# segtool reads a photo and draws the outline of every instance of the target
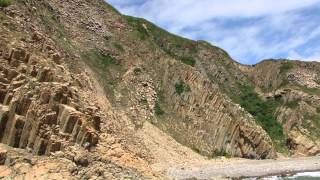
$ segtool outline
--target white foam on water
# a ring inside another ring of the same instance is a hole
[[[312,178],[319,177],[320,180],[320,171],[318,172],[306,172],[298,173],[294,175],[286,177],[288,179],[295,179],[301,177],[310,177]],[[266,180],[280,180],[284,179],[282,177],[274,176],[269,176],[271,177],[255,178],[247,178],[244,180],[255,180],[259,179]]]
[[[292,178],[304,176],[305,177],[320,177],[320,172],[305,172],[301,173],[298,173],[291,177],[294,177]]]

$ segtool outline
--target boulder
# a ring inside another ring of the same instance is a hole
[[[0,149],[0,165],[4,165],[7,158],[7,151],[3,149]]]
[[[76,164],[77,165],[81,166],[86,167],[89,165],[89,161],[87,155],[83,153],[78,153],[73,159],[73,160]]]

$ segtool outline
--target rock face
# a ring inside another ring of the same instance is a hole
[[[110,160],[112,156],[105,154],[116,142],[119,148],[123,148],[122,153],[127,155],[127,160],[132,161],[139,159],[141,163],[145,162],[137,157],[132,158],[128,156],[135,156],[131,152],[124,148],[123,143],[129,149],[133,143],[143,152],[142,145],[136,142],[125,142],[122,136],[128,132],[130,125],[123,125],[106,101],[100,101],[96,93],[99,86],[94,84],[95,80],[90,77],[86,68],[75,64],[71,65],[66,63],[75,58],[61,49],[51,36],[46,35],[42,30],[42,25],[27,18],[30,14],[38,9],[32,5],[36,1],[16,1],[13,5],[0,11],[0,111],[0,178],[23,179],[38,179],[45,176],[54,179],[122,179],[126,178],[137,179],[142,179],[148,175],[142,170],[123,163]],[[117,140],[109,145],[104,144],[105,140],[101,141],[100,136],[107,135]],[[36,4],[47,4],[43,1]],[[149,170],[147,165],[142,168]],[[116,128],[121,127],[121,131]],[[31,13],[28,8],[32,9]]]
[[[238,64],[222,49],[201,41],[196,42],[178,37],[167,32],[144,20],[121,15],[102,0],[70,0],[62,2],[58,0],[25,1],[15,0],[11,6],[0,10],[0,142],[9,146],[8,160],[11,172],[10,178],[20,171],[11,164],[19,163],[32,172],[35,168],[42,167],[46,170],[58,169],[67,177],[74,176],[79,179],[123,179],[127,178],[140,179],[144,177],[161,178],[152,170],[155,157],[148,152],[156,148],[152,140],[138,134],[147,121],[171,136],[182,145],[190,148],[202,155],[211,157],[222,156],[231,156],[260,159],[277,157],[274,142],[289,148],[297,154],[310,155],[318,154],[318,131],[319,97],[315,89],[319,88],[319,63],[295,63],[298,68],[294,68],[290,65],[281,66],[282,62],[270,62],[267,69],[263,65],[247,66]],[[281,123],[280,136],[283,132],[289,137],[277,142],[268,126],[272,120]],[[259,115],[266,115],[262,110],[270,100],[279,100],[274,111],[268,113],[264,121],[259,121]],[[243,102],[253,97],[260,100],[249,105]],[[149,147],[143,142],[148,142],[154,147]],[[5,158],[5,153],[0,158],[1,163]],[[306,87],[308,92],[301,91]],[[262,111],[257,113],[251,109]]]
[[[0,149],[0,165],[4,165],[7,157],[7,151],[3,149]]]
[[[62,72],[56,64],[37,59],[26,49],[19,47],[20,48],[3,49],[4,54],[1,58],[1,66],[0,70],[1,76],[1,105],[0,124],[1,130],[0,138],[2,143],[7,144],[13,147],[27,149],[38,155],[50,154],[52,152],[59,151],[70,143],[76,143],[88,148],[97,144],[98,140],[97,129],[95,129],[92,117],[96,114],[90,114],[86,115],[71,106],[81,100],[77,97],[77,93],[69,84],[67,78],[57,75]]]
[[[260,90],[260,95],[268,99],[276,99],[281,103],[277,109],[276,118],[282,124],[285,133],[288,137],[287,142],[288,147],[292,154],[298,156],[304,155],[313,156],[320,153],[319,138],[319,125],[320,101],[319,80],[320,76],[319,71],[320,67],[319,63],[281,60],[276,61],[272,60],[266,60],[252,67],[243,68],[241,69],[250,76],[257,85]]]
[[[137,128],[143,126],[144,121],[149,121],[171,135],[182,144],[194,149],[207,156],[227,155],[252,158],[275,158],[275,153],[272,142],[263,129],[256,125],[253,118],[221,92],[220,88],[205,73],[201,72],[200,59],[194,68],[178,61],[178,58],[169,57],[161,48],[150,49],[139,37],[134,35],[136,29],[130,25],[124,17],[108,8],[100,8],[106,6],[101,2],[89,3],[82,1],[75,1],[67,3],[62,8],[56,0],[47,4],[59,15],[59,24],[65,28],[65,38],[72,38],[79,49],[97,49],[85,52],[82,59],[95,71],[100,83],[104,85],[106,94],[112,105],[127,113]],[[190,41],[190,47],[199,49],[199,55],[206,57],[209,50],[206,44],[198,44]],[[190,92],[177,93],[175,86],[181,81],[189,86]],[[224,57],[223,51],[218,50],[212,54],[212,58]],[[148,22],[143,22],[140,27],[150,31],[153,27]],[[157,116],[155,108],[160,106],[164,109],[164,116]],[[158,46],[156,40],[151,39],[154,46]],[[172,37],[166,34],[162,40]],[[152,37],[151,32],[147,32],[147,36]],[[180,52],[178,48],[176,53],[180,56]],[[214,61],[209,58],[210,62],[215,65]],[[97,11],[104,12],[97,15]],[[75,10],[76,6],[82,6]],[[161,60],[150,60],[157,58]],[[98,3],[102,7],[97,7]],[[228,62],[233,60],[227,59]]]

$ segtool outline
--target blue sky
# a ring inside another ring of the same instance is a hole
[[[231,56],[237,61],[246,64],[254,64],[264,59],[273,58],[285,58],[298,60],[315,61],[320,61],[320,0],[218,0],[106,0],[124,14],[140,17],[144,18],[173,33],[195,40],[205,40],[228,51]]]

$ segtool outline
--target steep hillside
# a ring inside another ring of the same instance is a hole
[[[314,155],[319,154],[318,132],[319,128],[319,64],[293,61],[266,61],[254,66],[247,66],[236,63],[225,51],[206,42],[189,40],[169,33],[146,20],[122,15],[102,0],[15,0],[7,7],[0,7],[0,104],[0,139],[7,151],[0,152],[0,161],[10,167],[9,177],[41,176],[45,175],[54,176],[59,172],[64,171],[56,178],[88,178],[92,177],[124,179],[159,178],[164,167],[158,171],[154,164],[176,164],[180,159],[192,157],[197,160],[204,159],[190,150],[207,157],[228,156],[259,159],[276,158],[278,152],[287,154],[294,153],[298,155]],[[15,163],[23,164],[26,174],[21,173]],[[36,168],[42,169],[37,175]]]
[[[259,96],[267,101],[277,101],[276,111],[274,112],[274,116],[280,122],[287,137],[286,144],[292,154],[299,155],[315,155],[320,153],[319,134],[319,117],[320,109],[319,105],[320,85],[319,81],[320,77],[320,64],[316,62],[306,62],[282,60],[266,60],[252,67],[241,67],[243,72],[247,73],[251,80],[256,86],[257,93],[259,91]]]
[[[206,43],[187,40],[170,34],[150,23],[141,19],[122,16],[101,1],[90,2],[76,1],[69,2],[61,6],[59,2],[51,1],[48,5],[53,8],[46,8],[49,12],[37,12],[39,17],[43,17],[40,24],[53,23],[57,25],[45,27],[42,29],[56,35],[55,39],[68,54],[78,57],[94,71],[99,81],[104,88],[108,99],[115,108],[126,113],[135,125],[137,129],[141,127],[145,121],[149,121],[172,136],[179,142],[190,147],[204,155],[213,156],[224,154],[229,154],[234,156],[258,158],[267,158],[274,157],[274,150],[270,139],[263,129],[256,125],[252,117],[229,99],[220,89],[216,82],[230,75],[225,66],[232,66],[233,62],[223,50],[211,46]],[[208,63],[211,72],[205,69]],[[209,58],[200,58],[204,56]],[[74,61],[70,63],[78,63]]]

